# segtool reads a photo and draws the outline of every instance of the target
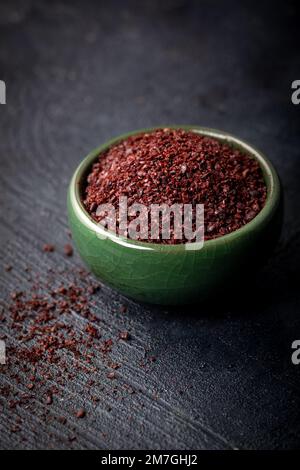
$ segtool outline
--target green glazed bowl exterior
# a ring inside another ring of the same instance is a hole
[[[132,132],[112,140],[92,151],[77,168],[70,183],[68,194],[68,216],[74,242],[82,258],[89,268],[98,278],[127,296],[139,301],[168,305],[186,304],[207,299],[244,281],[271,253],[279,237],[282,221],[282,211],[280,183],[275,169],[265,156],[248,144],[233,136],[221,131],[195,126],[167,126],[174,128],[183,128],[207,136],[213,137],[242,151],[257,159],[262,169],[268,192],[265,206],[255,218],[238,230],[222,237],[206,241],[201,249],[194,249],[192,243],[176,245],[163,245],[136,241],[117,236],[97,224],[86,211],[81,201],[81,196],[87,174],[100,153],[115,143],[131,135],[152,130],[146,129]]]

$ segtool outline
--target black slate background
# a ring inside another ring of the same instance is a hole
[[[0,78],[7,83],[7,105],[0,105],[0,205],[1,209],[0,284],[2,304],[7,305],[10,291],[27,287],[24,266],[29,265],[44,278],[49,268],[71,270],[82,265],[79,257],[65,258],[61,249],[67,241],[66,192],[68,182],[76,166],[88,151],[111,137],[137,128],[172,123],[193,123],[222,129],[244,138],[265,152],[277,167],[285,191],[285,218],[281,242],[269,263],[249,284],[245,292],[224,303],[221,298],[209,305],[170,309],[139,305],[123,298],[105,286],[96,297],[95,313],[101,318],[104,334],[116,334],[121,329],[129,329],[133,340],[117,346],[112,354],[121,364],[120,381],[135,388],[139,392],[116,400],[99,362],[99,381],[105,389],[94,387],[100,401],[95,405],[90,402],[80,380],[76,386],[66,385],[61,396],[51,407],[50,415],[66,414],[68,426],[41,419],[46,406],[38,395],[32,408],[11,410],[1,397],[0,448],[221,449],[241,448],[260,449],[300,448],[300,368],[291,363],[291,342],[300,338],[299,295],[299,149],[300,145],[299,124],[300,108],[291,104],[291,81],[300,79],[299,16],[295,2],[285,2],[279,7],[272,2],[165,1],[53,2],[24,0],[0,3]],[[147,348],[158,359],[146,370],[137,367]],[[19,433],[11,433],[10,426],[18,413],[24,422]],[[2,323],[1,334],[7,334],[7,348],[15,343],[14,333]],[[0,381],[16,389],[21,388],[2,369]],[[75,419],[71,411],[81,406],[88,410],[84,420]],[[41,245],[48,242],[58,247],[51,256],[41,252]],[[68,320],[76,328],[84,327],[71,315]],[[128,306],[127,314],[121,315],[118,308],[125,302]],[[6,262],[13,265],[12,272],[4,272]],[[71,432],[77,437],[72,443],[68,439]]]

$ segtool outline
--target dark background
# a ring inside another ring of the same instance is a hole
[[[262,150],[275,164],[282,180],[285,196],[285,218],[281,242],[269,263],[251,282],[242,296],[234,295],[229,303],[220,299],[210,305],[172,309],[142,306],[125,299],[105,286],[97,296],[95,312],[103,319],[103,333],[128,328],[134,340],[116,348],[115,358],[123,364],[120,374],[124,383],[135,387],[140,392],[118,401],[106,391],[95,390],[100,400],[96,406],[89,403],[81,389],[66,387],[62,399],[53,404],[50,414],[60,414],[72,407],[85,406],[88,412],[84,420],[69,418],[77,439],[71,442],[67,438],[70,429],[51,421],[47,424],[40,418],[46,405],[37,397],[33,410],[11,410],[1,398],[0,431],[1,448],[218,449],[242,448],[265,449],[300,447],[300,368],[291,363],[291,343],[300,337],[299,300],[299,151],[300,143],[299,126],[300,106],[291,104],[291,81],[300,79],[299,16],[295,2],[282,2],[280,7],[273,2],[193,1],[25,1],[0,2],[0,78],[7,84],[7,104],[0,106],[0,204],[1,210],[0,287],[4,306],[11,291],[26,286],[24,267],[29,264],[43,277],[48,268],[81,266],[80,257],[64,258],[61,248],[49,257],[41,253],[42,243],[53,243],[60,248],[67,240],[66,193],[68,182],[77,164],[92,148],[121,133],[143,127],[168,124],[195,124],[223,129],[245,139]],[[135,365],[145,355],[144,348],[152,352],[158,359],[146,372]],[[15,413],[20,413],[25,424],[19,433],[12,434],[8,427]],[[2,373],[0,382],[18,388],[13,379]],[[116,313],[125,301],[129,310],[122,317]],[[8,346],[15,343],[14,334],[0,327],[8,336]],[[7,274],[2,267],[7,263],[13,264],[13,270]],[[69,321],[75,327],[75,319],[70,315]]]

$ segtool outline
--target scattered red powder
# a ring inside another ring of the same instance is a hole
[[[55,246],[52,244],[44,244],[43,247],[43,251],[46,252],[54,252],[55,250]]]
[[[115,371],[122,368],[122,364],[113,360],[113,356],[118,347],[120,336],[125,340],[129,338],[129,332],[125,331],[120,334],[116,331],[105,337],[105,324],[100,317],[93,312],[96,295],[102,287],[82,267],[57,271],[50,268],[47,275],[35,275],[27,266],[24,271],[32,273],[28,283],[22,290],[11,292],[8,303],[0,312],[0,322],[9,334],[1,334],[1,339],[5,340],[7,349],[7,363],[1,367],[0,400],[0,411],[7,407],[6,413],[10,415],[12,423],[9,429],[12,433],[23,432],[22,421],[18,415],[20,409],[29,409],[37,417],[36,401],[41,402],[44,406],[38,418],[47,425],[54,419],[60,424],[69,427],[71,441],[77,439],[70,424],[74,416],[88,419],[90,415],[84,408],[64,410],[70,420],[63,416],[52,415],[52,411],[64,396],[69,386],[78,388],[85,399],[87,410],[100,400],[105,382],[105,393],[119,400],[127,391],[123,386],[122,374],[117,376]],[[119,314],[119,307],[116,313],[123,324],[124,316]],[[88,379],[82,383],[83,375]],[[145,366],[150,367],[150,359]],[[25,432],[22,440],[26,438]]]
[[[69,257],[71,257],[73,254],[73,249],[71,245],[70,244],[66,244],[64,247],[64,254]]]

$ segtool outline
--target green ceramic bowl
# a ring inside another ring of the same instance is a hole
[[[168,126],[182,128],[226,142],[257,159],[261,167],[268,190],[266,204],[260,213],[250,222],[238,230],[222,237],[204,242],[202,249],[194,250],[192,244],[164,245],[136,241],[117,236],[95,223],[85,209],[81,201],[81,196],[86,176],[98,155],[113,144],[131,135],[153,129],[144,129],[123,135],[104,144],[90,153],[77,168],[72,178],[68,193],[68,211],[70,226],[75,244],[82,258],[95,276],[122,293],[136,300],[158,304],[173,305],[205,300],[212,296],[216,296],[220,290],[228,290],[240,283],[258,267],[271,253],[279,237],[282,219],[280,182],[273,166],[261,153],[245,142],[224,132],[196,126]]]

